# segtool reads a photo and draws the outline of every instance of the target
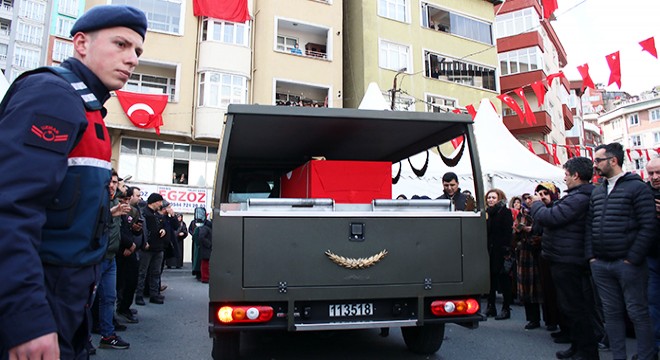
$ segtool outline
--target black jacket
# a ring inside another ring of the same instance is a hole
[[[660,257],[660,239],[657,237],[660,237],[660,218],[658,218],[659,213],[656,210],[656,222],[658,225],[658,236],[656,236],[655,246],[653,246],[651,250],[650,255],[656,258]],[[652,187],[652,186],[649,181],[648,183],[649,187],[653,193],[654,199],[660,199],[660,189],[656,189]]]
[[[198,233],[198,237],[200,249],[200,258],[204,260],[208,260],[211,256],[212,246],[212,225],[210,221],[206,220],[203,226],[200,227]]]
[[[590,205],[586,221],[585,254],[588,259],[594,258],[606,260],[626,260],[635,265],[640,265],[649,253],[656,240],[657,228],[655,207],[652,192],[637,174],[625,173],[616,183],[608,197],[607,192],[607,180],[593,191],[590,201]]]
[[[487,241],[489,251],[496,253],[509,251],[512,245],[513,233],[513,219],[511,210],[502,203],[500,202],[494,206],[486,209],[488,217],[487,222]]]
[[[164,251],[166,243],[169,243],[169,238],[167,234],[161,238],[160,234],[160,230],[163,229],[158,213],[147,206],[142,209],[146,227],[147,233],[147,241],[149,245],[149,249],[146,251],[157,252]],[[143,224],[143,230],[145,227]]]
[[[453,203],[455,212],[456,211],[463,211],[465,210],[465,206],[467,199],[467,195],[462,193],[460,187],[452,197],[451,197],[445,192],[443,190],[443,195],[442,195],[436,199],[450,199]]]
[[[542,240],[542,256],[553,262],[587,265],[584,248],[585,226],[586,217],[589,207],[590,196],[594,188],[593,184],[583,184],[568,190],[567,195],[553,203],[551,207],[546,207],[543,202],[537,201],[532,204],[531,213],[535,223],[540,223],[544,228]]]

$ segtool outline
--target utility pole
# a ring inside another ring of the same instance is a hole
[[[397,90],[397,76],[407,71],[407,67],[404,67],[399,70],[395,75],[393,81],[393,87],[391,91],[391,110],[394,111],[395,109],[395,103],[396,93],[400,90]]]

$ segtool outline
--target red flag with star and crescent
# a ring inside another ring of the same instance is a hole
[[[618,50],[617,52],[607,55],[606,59],[611,72],[609,77],[608,86],[612,84],[612,83],[616,83],[619,89],[621,89],[621,74],[620,55]]]
[[[145,129],[154,127],[156,134],[160,135],[160,128],[163,124],[162,114],[168,102],[168,95],[164,94],[146,94],[117,90],[115,92],[122,108],[130,120],[136,127]]]

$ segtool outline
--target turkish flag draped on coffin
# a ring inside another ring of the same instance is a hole
[[[193,0],[193,12],[195,16],[206,16],[222,20],[240,23],[244,23],[250,19],[247,0]]]
[[[164,94],[146,94],[117,90],[115,92],[122,107],[129,119],[137,128],[155,128],[156,134],[160,135],[160,131],[159,127],[163,125],[162,113],[168,102],[168,95]]]

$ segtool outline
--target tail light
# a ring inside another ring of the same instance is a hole
[[[431,310],[434,315],[439,316],[471,315],[476,313],[479,309],[479,302],[474,299],[449,299],[447,300],[436,300],[431,303]]]
[[[272,319],[274,312],[273,308],[269,306],[222,306],[217,312],[217,317],[219,321],[226,324],[239,323],[258,323],[267,322]]]

